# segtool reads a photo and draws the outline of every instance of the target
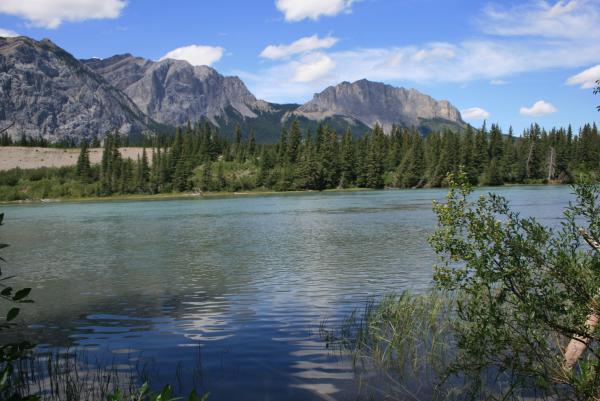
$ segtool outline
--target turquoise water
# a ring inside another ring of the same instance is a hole
[[[355,400],[352,366],[343,356],[326,348],[317,331],[323,320],[334,326],[354,308],[363,306],[369,297],[406,290],[419,292],[431,286],[432,265],[437,261],[425,240],[436,224],[431,208],[432,200],[444,198],[446,190],[401,190],[345,193],[316,193],[240,198],[19,205],[1,206],[7,217],[0,231],[1,240],[12,245],[2,254],[9,262],[4,271],[17,276],[16,282],[33,287],[34,304],[27,307],[23,319],[31,324],[18,330],[38,342],[40,351],[73,346],[86,350],[101,361],[125,366],[149,360],[160,366],[154,382],[171,381],[177,368],[183,371],[182,391],[198,385],[211,393],[210,400]],[[552,226],[572,196],[567,186],[535,186],[492,189],[511,200],[511,204],[525,215],[536,216]],[[201,382],[188,377],[201,366]]]

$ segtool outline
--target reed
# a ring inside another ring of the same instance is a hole
[[[378,300],[371,299],[362,311],[356,310],[349,315],[338,329],[330,330],[322,323],[320,333],[329,347],[350,352],[361,391],[365,397],[393,399],[448,399],[450,394],[447,385],[450,379],[447,375],[448,368],[454,357],[456,348],[452,327],[452,320],[454,300],[448,293],[433,292],[417,295],[406,292],[400,294],[388,295]]]

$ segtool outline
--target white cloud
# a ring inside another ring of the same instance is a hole
[[[4,29],[0,28],[0,37],[16,37],[20,35],[18,33],[11,30]]]
[[[597,81],[600,80],[600,64],[593,67],[587,69],[579,73],[568,78],[566,82],[569,85],[580,85],[580,89],[589,89],[597,87]]]
[[[337,38],[329,36],[324,38],[319,38],[317,34],[310,36],[301,38],[288,45],[269,45],[261,52],[260,56],[266,58],[274,60],[280,59],[284,59],[296,54],[305,53],[313,50],[330,48],[338,42]]]
[[[342,12],[350,12],[352,4],[355,0],[276,0],[275,3],[276,7],[284,14],[284,19],[289,22],[295,22],[307,19],[317,20],[322,16],[334,16]]]
[[[222,58],[225,49],[221,47],[217,47],[198,45],[188,45],[190,46],[181,47],[173,50],[164,55],[160,60],[169,59],[184,60],[195,66],[205,65],[209,66],[218,61]]]
[[[573,2],[560,2],[549,5],[545,1],[531,0],[518,8],[486,9],[479,16],[478,26],[487,34],[457,42],[437,42],[391,47],[350,49],[343,51],[322,50],[318,53],[329,58],[328,62],[322,61],[322,66],[329,66],[329,70],[314,81],[300,81],[296,71],[306,55],[302,53],[279,59],[278,63],[269,66],[255,74],[236,72],[245,78],[252,91],[261,97],[271,101],[300,101],[323,89],[323,85],[333,85],[343,81],[353,81],[364,78],[379,81],[428,84],[441,82],[462,84],[483,79],[493,85],[505,84],[508,78],[518,74],[550,69],[573,68],[600,64],[600,6],[600,0],[584,0]],[[576,20],[579,25],[566,34],[563,28],[555,28],[560,32],[552,34],[556,21],[571,26]],[[534,19],[538,17],[550,24],[550,28]],[[512,35],[513,30],[522,34],[516,36]]]
[[[492,79],[490,82],[491,85],[498,86],[504,85],[508,84],[508,82],[504,80],[498,79]]]
[[[483,15],[478,22],[483,31],[494,35],[507,36],[528,36],[552,38],[580,38],[585,36],[599,38],[600,31],[596,26],[600,13],[599,2],[595,0],[582,0],[558,1],[552,4],[547,1],[537,1],[523,2],[511,8],[501,9],[496,6],[490,6],[485,9]]]
[[[482,108],[478,107],[471,107],[473,108],[469,108],[462,110],[461,111],[461,115],[464,119],[469,120],[484,120],[488,118],[489,118],[490,114],[489,112]]]
[[[316,81],[322,78],[335,68],[335,64],[329,56],[321,53],[313,53],[304,57],[298,62],[295,65],[292,80],[293,82],[304,83]]]
[[[520,108],[520,114],[524,116],[531,117],[540,117],[557,112],[557,108],[550,103],[543,100],[536,101],[531,107],[524,107],[526,106]]]
[[[18,16],[24,18],[33,26],[55,29],[65,21],[71,22],[82,21],[89,19],[94,19],[117,18],[127,3],[126,0],[2,0],[0,3],[0,13]]]
[[[447,43],[439,42],[437,43],[433,43],[426,47],[416,52],[412,56],[415,61],[449,60],[456,56],[455,46]]]

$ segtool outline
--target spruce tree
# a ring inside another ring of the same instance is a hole
[[[402,161],[396,173],[397,186],[407,188],[422,186],[423,180],[425,173],[425,167],[423,143],[422,137],[418,133],[414,132],[411,135],[411,139],[409,148],[405,153]]]
[[[76,166],[76,174],[82,182],[89,182],[91,174],[91,169],[89,156],[88,143],[84,138],[81,142],[81,147]]]
[[[342,139],[340,163],[340,186],[343,188],[351,187],[355,181],[355,168],[356,163],[355,158],[354,143],[353,143],[351,130],[348,128],[344,134]]]
[[[296,120],[293,121],[288,141],[287,153],[289,162],[292,163],[296,163],[298,158],[298,153],[302,138],[302,134],[300,128],[299,122]]]
[[[384,135],[382,127],[378,124],[376,124],[373,130],[370,143],[366,161],[366,179],[365,186],[369,188],[378,189],[383,188],[384,184],[384,157],[385,153],[384,142]]]

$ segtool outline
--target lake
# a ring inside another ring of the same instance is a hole
[[[14,283],[33,287],[34,305],[26,305],[23,317],[30,326],[20,328],[18,333],[36,340],[39,352],[75,347],[93,355],[94,360],[123,369],[148,361],[154,364],[154,384],[173,381],[178,371],[179,390],[187,391],[195,385],[211,393],[209,400],[351,400],[356,398],[352,366],[340,353],[328,350],[318,333],[322,321],[335,328],[353,309],[363,307],[369,298],[392,292],[423,291],[431,286],[432,266],[437,260],[427,244],[427,237],[435,227],[435,217],[431,210],[432,200],[443,199],[447,191],[426,189],[302,194],[160,201],[123,201],[88,203],[62,203],[0,206],[7,216],[0,232],[2,241],[12,245],[1,254],[8,262],[4,272],[18,276]],[[523,186],[477,190],[494,191],[507,197],[523,215],[534,216],[553,225],[572,196],[569,186]]]

